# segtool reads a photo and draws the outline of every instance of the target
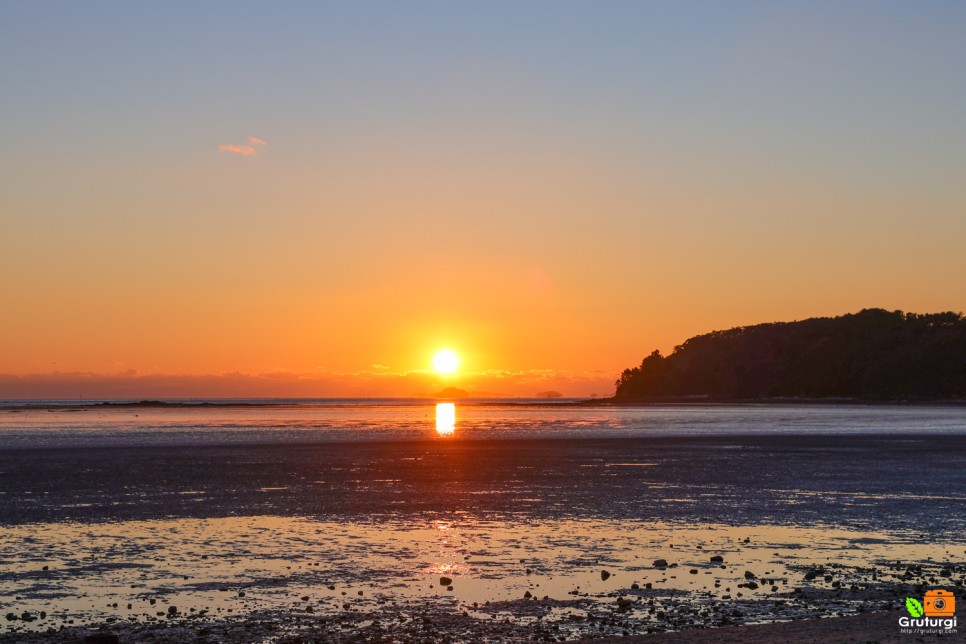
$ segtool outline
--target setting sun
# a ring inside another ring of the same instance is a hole
[[[437,373],[445,375],[454,373],[459,368],[459,358],[456,353],[448,349],[443,349],[436,352],[432,359],[433,367]]]

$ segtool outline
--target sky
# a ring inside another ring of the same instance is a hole
[[[455,385],[479,393],[522,396],[552,389],[571,396],[610,395],[619,374],[656,348],[666,353],[692,335],[743,325],[842,314],[874,306],[922,313],[966,309],[966,4],[950,2],[281,2],[95,2],[8,2],[0,25],[0,398],[191,396],[407,396]],[[442,346],[460,354],[460,372],[444,378],[432,372],[431,357]]]

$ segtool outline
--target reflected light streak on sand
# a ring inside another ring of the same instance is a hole
[[[436,408],[436,430],[440,437],[445,437],[452,436],[455,431],[455,403],[437,403]]]

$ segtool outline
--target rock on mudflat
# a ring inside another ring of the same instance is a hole
[[[439,585],[444,586],[448,586],[452,584],[453,580],[450,578],[445,576],[441,576],[439,580]]]
[[[756,575],[750,571],[745,571],[744,574],[745,579],[749,579],[748,580],[756,578]]]
[[[653,566],[656,567],[666,567],[668,566],[668,562],[664,559],[658,559],[653,562]]]
[[[725,561],[724,560],[723,556],[719,555],[715,555],[710,558],[711,563],[722,563]]]
[[[95,633],[87,635],[84,639],[84,644],[119,644],[119,636],[113,633],[107,632],[102,632],[100,633]]]
[[[612,574],[605,570],[600,571],[601,580],[606,581],[611,575]]]

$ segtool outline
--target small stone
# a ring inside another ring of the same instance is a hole
[[[690,569],[689,572],[690,574],[694,574],[694,575],[698,574],[698,570],[696,569]]]
[[[744,574],[745,579],[749,579],[747,580],[753,579],[757,576],[756,575],[750,571],[745,571]]]
[[[633,590],[637,590],[639,589],[639,585],[637,582],[633,582],[635,583],[632,583],[631,588]]]
[[[723,556],[719,555],[715,555],[710,558],[711,563],[723,563],[724,559]]]
[[[524,598],[529,599],[533,597],[532,593],[529,590],[525,592],[524,597]]]
[[[757,583],[753,581],[750,581],[745,584],[745,587],[751,590],[755,590],[759,587]]]
[[[49,566],[48,565],[44,565],[42,568],[43,571],[47,571],[49,570]]]
[[[150,605],[155,605],[156,603],[156,599],[154,598],[150,598],[149,601]]]
[[[655,567],[660,567],[658,568],[666,567],[668,566],[668,562],[664,559],[656,559],[658,560],[654,560],[653,565]]]
[[[600,574],[602,581],[606,581],[611,575],[608,571],[604,570],[603,569],[600,573]]]
[[[445,576],[441,576],[439,580],[439,585],[444,586],[448,586],[452,584],[453,583],[453,579]]]
[[[244,597],[246,596],[246,592],[244,591],[239,591],[238,593],[238,597]]]
[[[813,570],[810,570],[805,574],[804,579],[808,581],[814,580],[817,576],[817,572]]]
[[[329,591],[333,591],[337,588],[333,585],[328,585],[327,587]]]
[[[167,613],[172,616],[178,614],[178,610],[176,606],[172,605],[168,607]]]

